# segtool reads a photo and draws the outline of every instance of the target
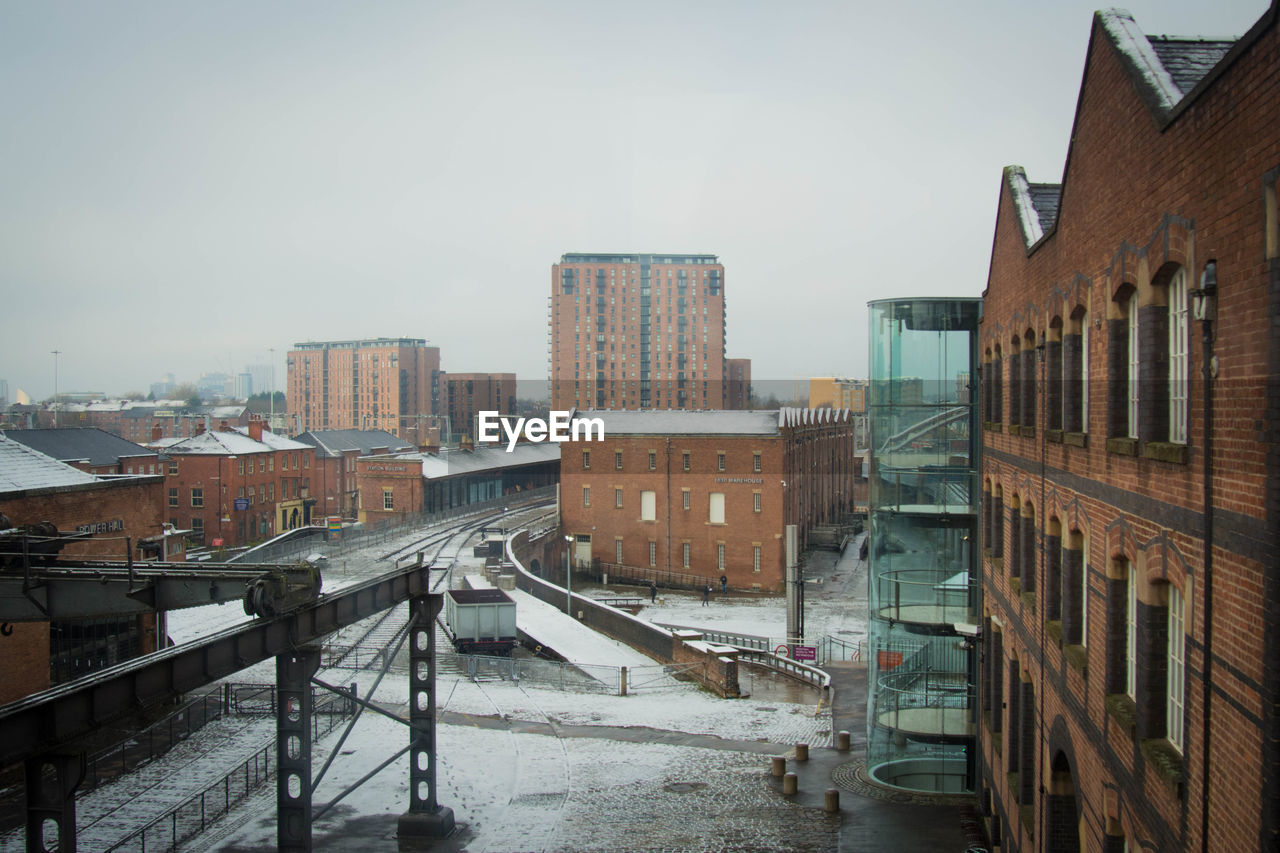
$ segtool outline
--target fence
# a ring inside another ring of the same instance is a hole
[[[768,652],[776,647],[772,640],[765,636],[720,632],[687,626],[654,622],[661,627],[676,630],[690,630],[700,632],[704,641],[733,646],[737,648]]]
[[[200,792],[107,849],[107,853],[122,851],[142,853],[164,853],[178,850],[181,844],[201,833],[216,820],[226,815],[232,807],[248,797],[275,775],[274,758],[276,743],[274,739],[256,749],[252,756]],[[230,685],[229,704],[231,712],[241,714],[275,714],[276,685]],[[314,742],[337,726],[343,718],[353,713],[356,704],[348,698],[325,692],[323,701],[316,700],[317,692],[313,689],[312,737]]]
[[[77,789],[81,795],[166,753],[177,743],[187,738],[210,722],[222,718],[228,710],[222,687],[218,687],[187,702],[179,708],[136,734],[88,756],[85,779]]]
[[[827,634],[818,642],[816,666],[824,666],[830,663],[855,662],[862,662],[866,660],[866,640],[861,640],[850,642]]]
[[[650,581],[654,581],[660,588],[675,588],[700,590],[710,585],[719,590],[718,579],[687,573],[649,568],[643,568],[614,563],[593,561],[589,563],[585,562],[574,566],[574,573],[601,581],[607,575],[611,582],[628,583],[646,587]]]

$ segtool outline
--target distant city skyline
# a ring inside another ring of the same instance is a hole
[[[714,252],[729,269],[727,352],[751,356],[756,379],[866,374],[866,302],[889,295],[978,296],[985,286],[1002,167],[1021,164],[1032,182],[1061,180],[1095,2],[914,4],[708,2],[633,6],[578,2],[348,6],[300,3],[147,4],[6,4],[0,8],[0,109],[12,117],[0,163],[0,290],[10,324],[0,375],[38,400],[53,395],[55,348],[61,389],[143,392],[164,371],[186,379],[272,361],[282,384],[284,353],[297,342],[358,337],[418,337],[441,349],[442,368],[545,377],[547,260],[580,250]],[[1197,36],[1241,35],[1267,9],[1265,0],[1202,4],[1145,0],[1127,4],[1143,32]],[[787,293],[788,310],[776,311],[776,293]]]

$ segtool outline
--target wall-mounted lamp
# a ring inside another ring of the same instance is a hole
[[[1195,320],[1210,322],[1216,319],[1216,305],[1217,283],[1216,260],[1210,260],[1205,265],[1201,278],[1199,288],[1191,290],[1189,294],[1192,300],[1192,314]]]

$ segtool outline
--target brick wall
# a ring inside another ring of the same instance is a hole
[[[1001,195],[980,339],[983,353],[1015,352],[1029,329],[1041,341],[1081,320],[1087,339],[1065,334],[1061,361],[1069,372],[1080,361],[1089,366],[1088,418],[1079,425],[1070,387],[1062,388],[1063,431],[1044,431],[1059,415],[1047,405],[1045,370],[1057,357],[1034,361],[1034,385],[986,392],[988,424],[1027,422],[1011,405],[1030,386],[1040,429],[984,430],[984,482],[1032,507],[1040,535],[1056,523],[1064,546],[1078,530],[1083,549],[1062,551],[1059,632],[1084,622],[1082,634],[1055,633],[1043,587],[1051,568],[1042,549],[1033,549],[1021,571],[1037,573],[1038,592],[1020,596],[994,557],[1012,557],[1013,530],[997,526],[1000,500],[993,497],[983,565],[984,607],[1002,633],[998,652],[1007,668],[1016,659],[1028,674],[1036,696],[1035,807],[1029,813],[1006,777],[1012,734],[980,727],[981,756],[1006,850],[1035,850],[1057,843],[1066,801],[1041,802],[1054,752],[1071,755],[1069,772],[1086,849],[1145,849],[1200,850],[1206,795],[1202,731],[1208,713],[1208,850],[1275,849],[1279,784],[1277,730],[1280,569],[1273,543],[1277,517],[1262,498],[1276,494],[1276,378],[1280,366],[1271,325],[1280,297],[1269,276],[1276,265],[1265,249],[1268,174],[1273,188],[1280,159],[1280,54],[1274,4],[1238,58],[1174,118],[1163,125],[1147,108],[1109,39],[1094,25],[1056,227],[1030,252],[1022,236],[1007,180]],[[1163,286],[1170,270],[1184,265],[1194,286],[1209,259],[1216,260],[1219,286],[1213,394],[1213,568],[1212,705],[1202,704],[1206,641],[1203,362],[1198,322],[1190,328],[1189,438],[1185,449],[1161,455],[1168,438],[1166,327]],[[1180,753],[1167,742],[1164,699],[1169,589],[1186,599],[1185,739]],[[1107,437],[1127,435],[1127,326],[1123,303],[1138,299],[1141,396],[1138,440],[1108,447]],[[1138,593],[1137,700],[1124,701],[1125,585],[1120,568],[1134,567]],[[1076,612],[1080,573],[1087,573],[1088,593],[1082,615]],[[1017,367],[1004,366],[1003,384],[1017,377]],[[1044,815],[1059,816],[1049,835]]]

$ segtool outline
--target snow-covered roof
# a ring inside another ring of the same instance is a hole
[[[230,455],[262,453],[278,450],[308,450],[311,446],[285,438],[264,430],[263,441],[256,441],[247,435],[247,428],[238,428],[227,431],[215,430],[206,431],[194,436],[177,440],[163,439],[148,443],[148,447],[165,448],[172,454],[215,455]]]
[[[1163,118],[1223,59],[1237,41],[1229,38],[1147,37],[1138,26],[1129,12],[1121,9],[1110,9],[1097,12],[1097,20],[1134,78],[1145,101]]]
[[[311,445],[294,440],[263,428],[261,443],[271,450],[302,450],[313,449]],[[235,427],[234,431],[248,438],[248,427]]]
[[[96,483],[104,482],[100,478],[86,473],[0,434],[0,493]]]
[[[604,425],[605,436],[624,435],[773,435],[778,434],[779,412],[774,410],[586,410],[574,413],[578,418],[591,419],[600,418]]]
[[[380,458],[420,462],[424,479],[437,479],[466,474],[477,473],[546,462],[558,462],[560,458],[560,444],[552,442],[519,443],[509,453],[504,446],[482,446],[470,451],[449,450],[439,454],[417,452],[390,454]]]

